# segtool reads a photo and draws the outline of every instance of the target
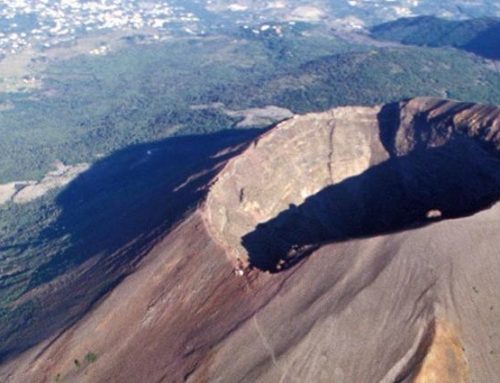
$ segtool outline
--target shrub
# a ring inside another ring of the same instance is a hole
[[[97,356],[96,354],[92,352],[88,352],[85,356],[85,360],[86,362],[91,363],[95,362],[97,360]]]

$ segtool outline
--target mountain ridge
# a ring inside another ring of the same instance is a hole
[[[496,60],[500,59],[500,47],[497,36],[500,34],[500,19],[496,17],[487,17],[457,21],[447,20],[432,16],[419,16],[411,18],[404,18],[378,25],[370,29],[371,35],[377,39],[395,41],[400,42],[406,45],[412,45],[436,47],[443,47],[447,46],[465,50],[487,58]]]

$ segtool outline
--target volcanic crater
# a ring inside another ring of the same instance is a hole
[[[130,273],[75,322],[0,366],[0,379],[9,382],[197,382],[388,382],[446,383],[493,382],[500,376],[498,324],[500,320],[499,254],[500,234],[500,163],[500,108],[431,98],[418,98],[376,107],[341,107],[326,112],[294,117],[275,126],[236,151],[217,166],[218,174],[202,188],[205,196],[147,252]],[[180,190],[199,179],[195,175],[182,184]],[[91,352],[93,361],[75,365]]]
[[[403,102],[374,107],[342,107],[323,113],[296,117],[284,122],[260,137],[242,154],[228,163],[211,189],[206,201],[206,212],[211,232],[233,258],[262,270],[275,271],[296,262],[321,244],[358,238],[412,228],[431,222],[427,213],[435,211],[440,218],[452,218],[472,214],[493,204],[500,195],[500,176],[498,166],[498,150],[500,146],[498,109],[492,107],[427,98],[417,98]]]

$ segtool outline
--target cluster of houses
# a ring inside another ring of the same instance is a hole
[[[10,54],[15,54],[28,47],[47,48],[70,42],[83,35],[101,30],[136,30],[149,29],[156,30],[160,33],[168,30],[171,23],[191,25],[199,20],[195,15],[179,6],[172,6],[166,1],[110,0],[9,0],[0,3],[0,57]]]

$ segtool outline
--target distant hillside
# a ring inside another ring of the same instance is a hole
[[[378,39],[388,40],[400,42],[404,44],[411,45],[438,47],[448,46],[463,49],[482,56],[493,59],[500,59],[500,18],[480,18],[461,21],[453,21],[441,19],[431,16],[422,16],[413,18],[404,18],[376,26],[371,29],[372,36]]]
[[[273,104],[288,108],[297,113],[305,113],[322,110],[341,105],[366,105],[390,102],[394,100],[413,97],[417,95],[426,95],[493,104],[500,103],[500,74],[487,68],[481,60],[454,49],[447,48],[433,49],[422,47],[405,47],[375,49],[368,51],[337,54],[317,59],[303,65],[294,72],[276,77],[257,88],[251,88],[244,91],[234,92],[234,102],[244,102],[239,99],[251,94],[247,99],[264,105]]]

